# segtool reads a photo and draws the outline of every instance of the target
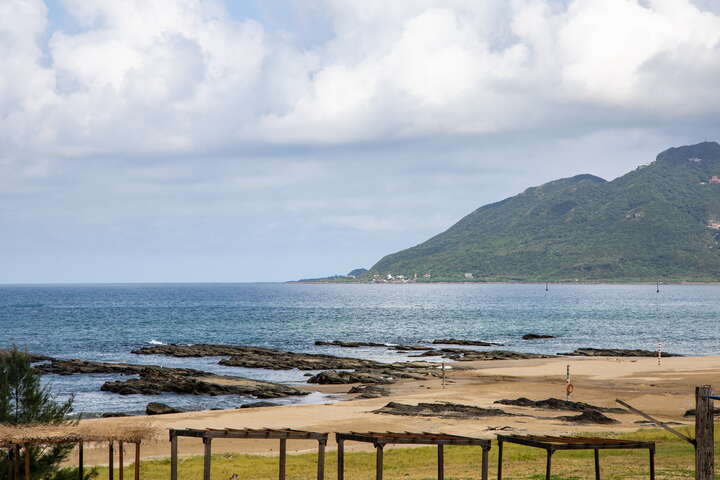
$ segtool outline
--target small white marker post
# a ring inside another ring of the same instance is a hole
[[[657,345],[657,356],[658,366],[661,366],[662,354],[662,350],[663,344],[659,342]]]
[[[566,401],[569,401],[573,388],[571,383],[570,380],[570,367],[569,363],[566,367]]]

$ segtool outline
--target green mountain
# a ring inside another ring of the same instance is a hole
[[[408,276],[431,274],[431,280],[464,280],[472,274],[473,280],[540,281],[652,281],[658,280],[720,281],[720,179],[712,180],[712,176],[720,176],[720,145],[714,141],[670,149],[659,154],[654,162],[609,182],[592,175],[580,175],[550,182],[499,202],[480,207],[444,232],[414,247],[386,256],[370,269],[368,275],[402,274]]]

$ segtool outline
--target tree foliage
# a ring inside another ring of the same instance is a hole
[[[33,369],[28,355],[14,348],[0,355],[0,424],[16,426],[42,424],[58,425],[72,423],[66,418],[72,410],[73,398],[61,403],[55,401],[48,387],[41,385],[39,374]],[[34,446],[30,448],[32,479],[54,479],[69,475],[68,469],[60,469],[60,465],[72,449],[73,445],[51,445],[47,446]],[[0,480],[9,480],[12,470],[9,464],[15,452],[5,452],[0,463]],[[19,460],[23,466],[25,450],[21,449]]]

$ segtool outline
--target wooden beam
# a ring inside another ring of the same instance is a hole
[[[110,440],[109,445],[109,457],[108,476],[109,480],[113,480],[114,476],[114,442]]]
[[[325,454],[326,440],[318,440],[319,444],[318,449],[318,455],[317,476],[317,480],[324,480],[325,474]]]
[[[119,458],[119,480],[124,480],[124,443],[121,441],[119,441],[119,446],[118,450]]]
[[[341,440],[337,440],[337,457],[338,461],[337,472],[338,480],[344,480],[344,440],[340,439]]]
[[[383,450],[384,444],[376,444],[376,480],[382,480],[383,476]]]
[[[171,447],[171,472],[170,476],[171,480],[178,480],[178,439],[176,435],[171,431],[170,435]]]
[[[655,449],[650,447],[649,452],[649,456],[650,476],[650,480],[655,480]]]
[[[285,480],[286,474],[286,455],[287,439],[280,439],[279,460],[279,480]]]
[[[79,441],[78,444],[78,480],[84,480],[84,445],[83,441]]]
[[[482,451],[482,470],[481,479],[484,480],[488,480],[489,472],[489,448],[483,448]]]
[[[599,455],[599,451],[598,449],[594,449],[594,454],[595,474],[595,478],[596,480],[600,480],[600,468]]]
[[[696,386],[696,414],[695,418],[696,452],[696,467],[695,480],[714,480],[714,418],[712,401],[709,397],[712,393],[712,389],[710,385]]]
[[[684,440],[695,446],[695,440],[683,434],[664,423],[639,410],[625,402],[616,398],[616,402],[623,406],[632,412],[637,414],[648,420],[658,426],[666,430]]]
[[[437,462],[438,476],[438,480],[444,480],[444,450],[443,445],[438,445],[437,448],[437,455],[438,459]]]
[[[14,450],[14,474],[13,479],[16,480],[20,480],[20,449],[19,445],[16,444],[13,446]]]
[[[503,440],[499,439],[498,440],[498,461],[497,478],[498,480],[502,480],[502,473],[503,451]]]
[[[203,438],[204,448],[204,480],[211,480],[211,458],[212,454],[211,447],[211,438]]]
[[[140,446],[141,442],[139,441],[135,443],[135,457],[134,476],[134,480],[140,480],[140,461],[141,457],[140,452]]]
[[[31,462],[30,446],[26,443],[24,447],[25,453],[24,461],[25,471],[25,480],[31,480],[31,475],[30,460]]]
[[[546,472],[546,480],[551,480],[551,473],[552,459],[553,451],[550,449],[547,450]]]

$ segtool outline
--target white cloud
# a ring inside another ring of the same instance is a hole
[[[720,9],[707,0],[396,0],[309,0],[300,4],[327,17],[331,31],[308,42],[252,19],[230,17],[220,0],[63,0],[76,28],[49,31],[48,9],[41,0],[4,0],[0,2],[0,219],[9,233],[1,242],[21,242],[46,227],[54,241],[64,225],[91,225],[142,232],[150,224],[175,232],[173,238],[189,235],[200,217],[204,228],[221,231],[231,224],[239,238],[256,238],[258,249],[268,244],[262,233],[272,226],[278,237],[301,240],[331,230],[387,238],[387,232],[414,232],[394,249],[436,233],[475,207],[555,177],[586,171],[610,177],[650,160],[650,155],[679,141],[699,141],[716,132],[720,103]]]

